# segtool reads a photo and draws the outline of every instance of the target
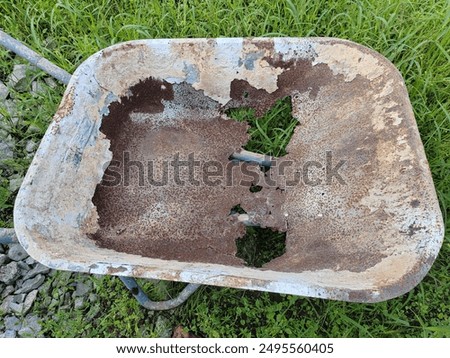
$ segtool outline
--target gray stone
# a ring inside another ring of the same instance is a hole
[[[0,266],[2,266],[8,263],[9,263],[10,260],[7,255],[6,255],[2,253],[1,255],[0,253]]]
[[[7,314],[11,312],[10,304],[14,302],[13,301],[14,297],[12,296],[9,296],[5,297],[0,305],[0,312],[4,314]]]
[[[3,101],[3,106],[6,111],[11,118],[11,120],[14,125],[17,124],[17,119],[16,115],[17,115],[17,107],[14,101],[10,99]],[[14,121],[13,118],[15,118],[16,118]]]
[[[17,336],[17,335],[16,331],[12,330],[8,330],[6,331],[1,336],[0,334],[0,338],[16,338]]]
[[[13,70],[9,77],[8,86],[20,92],[23,92],[27,90],[27,71],[29,70],[29,66],[24,64],[18,64],[14,65]]]
[[[41,94],[45,92],[44,87],[43,87],[41,82],[37,81],[33,81],[31,85],[31,92],[33,95],[37,95]]]
[[[50,268],[49,268],[44,265],[40,263],[36,263],[38,264],[32,269],[24,276],[24,280],[27,280],[34,277],[39,274],[46,274],[50,272]]]
[[[3,160],[8,159],[12,159],[14,155],[13,149],[14,147],[9,141],[0,139],[0,162]]]
[[[10,302],[9,306],[10,312],[12,312],[18,315],[21,315],[23,311],[23,307],[24,305],[25,304],[21,303]]]
[[[36,262],[32,257],[28,257],[25,261],[25,263],[29,264],[27,265],[32,265],[36,263]]]
[[[30,153],[34,152],[37,148],[38,144],[36,143],[32,140],[28,140],[26,146],[25,145],[25,150],[29,153]]]
[[[92,287],[90,282],[85,283],[81,282],[78,282],[76,285],[76,289],[74,293],[73,292],[73,297],[80,297],[86,295],[91,291]]]
[[[30,271],[30,266],[24,261],[18,261],[18,265],[20,270],[21,270],[21,274],[24,275],[29,271]]]
[[[74,301],[74,307],[75,309],[79,309],[83,308],[85,301],[83,297],[76,297]]]
[[[1,297],[1,299],[3,299],[8,296],[12,294],[15,290],[14,286],[10,285],[8,286],[6,286],[2,292]]]
[[[45,296],[50,295],[51,287],[51,279],[47,279],[39,288],[38,291],[44,295]]]
[[[69,292],[66,292],[64,295],[63,301],[64,305],[65,306],[69,307],[71,302],[71,296]]]
[[[45,280],[45,276],[39,274],[32,278],[23,282],[22,286],[15,292],[17,294],[30,292],[38,288],[43,284]]]
[[[0,81],[0,101],[2,101],[6,99],[8,97],[9,91],[7,87],[4,83]]]
[[[50,296],[46,296],[43,301],[42,305],[45,307],[49,308],[50,305],[52,301],[52,298]]]
[[[40,335],[41,326],[40,326],[38,317],[34,315],[29,315],[22,324],[22,328],[18,331],[18,335],[21,337],[35,337]]]
[[[20,294],[14,295],[13,303],[14,302],[19,304],[24,302],[26,297],[26,294],[22,293],[24,294]]]
[[[6,316],[4,319],[5,326],[6,330],[13,330],[17,331],[21,329],[22,326],[21,322],[17,317],[13,316]]]
[[[37,297],[38,291],[39,290],[33,290],[26,296],[23,307],[23,311],[22,314],[26,315],[31,308]]]
[[[14,192],[19,189],[23,181],[24,177],[12,177],[14,178],[10,178],[9,183],[9,190],[10,192]]]
[[[53,78],[49,77],[48,77],[44,79],[45,83],[51,88],[53,89],[57,87],[58,86],[56,82]]]
[[[156,321],[155,324],[155,331],[160,338],[170,338],[172,334],[172,330],[171,323],[168,319],[160,315],[161,316],[158,316]]]
[[[38,126],[37,125],[32,123],[32,124],[29,125],[26,132],[29,133],[40,133],[42,132],[42,128]]]
[[[0,282],[2,282],[8,285],[12,283],[19,277],[20,273],[19,268],[17,262],[13,261],[6,265],[0,267]]]
[[[29,256],[27,252],[23,249],[21,245],[17,243],[17,244],[10,245],[10,248],[8,252],[8,256],[11,260],[16,261],[21,261],[25,259]]]
[[[90,293],[89,296],[89,298],[88,298],[91,303],[96,301],[98,300],[98,296],[96,294],[92,293]]]

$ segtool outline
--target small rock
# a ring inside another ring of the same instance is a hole
[[[81,309],[84,305],[84,298],[82,297],[76,297],[74,303],[74,308],[77,309]]]
[[[23,307],[23,311],[22,314],[26,315],[31,308],[37,297],[38,291],[39,290],[33,290],[26,296]]]
[[[16,294],[27,293],[34,290],[38,288],[42,285],[45,280],[45,276],[41,275],[38,275],[28,280],[24,281],[21,287],[15,292]]]
[[[4,83],[0,81],[0,101],[2,101],[6,99],[8,97],[9,91],[5,84]]]
[[[44,299],[43,303],[42,304],[43,306],[48,308],[50,306],[52,299],[50,296],[46,296]]]
[[[155,324],[155,331],[158,335],[158,337],[163,338],[170,338],[172,334],[172,329],[170,321],[166,318],[160,315],[161,316],[158,316],[156,321]]]
[[[15,290],[14,286],[10,285],[9,286],[5,286],[7,287],[2,291],[1,298],[2,299],[3,299],[8,296],[12,294]]]
[[[19,304],[24,302],[26,295],[27,294],[16,294],[18,295],[14,295],[13,303],[14,301],[14,303],[18,303]]]
[[[19,277],[20,273],[19,268],[17,262],[13,261],[6,265],[0,267],[0,282],[2,282],[8,285],[12,283]]]
[[[6,296],[3,300],[0,306],[0,313],[7,314],[11,312],[10,304],[12,303],[14,297],[12,296]]]
[[[91,303],[96,301],[98,300],[98,296],[96,294],[92,293],[90,293],[89,296],[89,298],[88,298]]]
[[[1,255],[0,253],[0,266],[2,266],[8,263],[10,260],[7,255],[6,255],[2,253]]]
[[[1,336],[0,334],[0,338],[16,338],[17,334],[16,335],[16,331],[12,330],[8,330],[6,331]]]
[[[28,257],[25,261],[28,265],[32,265],[36,263],[36,262],[32,257]]]
[[[18,64],[14,65],[13,70],[9,77],[9,79],[8,86],[20,92],[23,92],[27,90],[27,72],[29,68],[29,66],[27,65],[21,64]]]
[[[16,290],[22,286],[24,281],[23,278],[19,277],[15,282],[15,286]]]
[[[27,316],[25,320],[22,324],[22,328],[18,331],[18,335],[21,337],[34,337],[39,336],[39,333],[41,329],[41,327],[39,323],[38,317],[34,315]]]
[[[9,306],[10,312],[12,312],[18,315],[21,315],[23,311],[23,307],[24,305],[25,304],[21,303],[10,302]]]
[[[52,283],[50,279],[48,279],[39,287],[38,291],[44,295],[45,296],[50,295],[51,287],[51,283]]]
[[[29,256],[27,252],[24,250],[20,244],[12,244],[14,245],[10,245],[10,248],[8,252],[8,256],[11,260],[16,261],[21,261],[25,259]]]
[[[25,150],[29,153],[30,153],[34,152],[37,148],[37,143],[36,143],[32,140],[28,140],[26,146],[25,145]]]
[[[0,162],[3,160],[8,159],[12,159],[14,155],[13,148],[15,147],[8,142],[0,139]]]
[[[71,296],[69,292],[67,292],[64,294],[64,298],[63,300],[64,306],[65,306],[69,307],[70,305],[71,300]]]
[[[13,330],[17,331],[20,330],[22,325],[20,321],[17,317],[13,316],[6,316],[4,319],[5,326],[6,330]]]
[[[91,291],[92,288],[90,282],[88,283],[78,282],[76,285],[76,289],[74,293],[73,292],[73,297],[79,297],[83,296],[87,294]]]
[[[41,83],[37,81],[33,81],[31,85],[31,93],[34,95],[38,95],[42,93],[44,93],[44,89]]]
[[[17,178],[13,178],[9,180],[9,190],[10,192],[14,192],[19,189],[23,181],[24,177],[19,177]]]
[[[17,116],[17,107],[14,101],[10,99],[3,101],[3,105],[6,111],[11,118],[11,120],[15,126],[17,123],[16,118],[17,120],[16,114]],[[13,118],[15,118],[16,119],[13,120]]]
[[[27,280],[34,277],[39,274],[46,274],[50,272],[50,268],[49,268],[44,265],[40,263],[36,263],[38,264],[24,276],[24,280]]]
[[[45,83],[51,88],[53,89],[57,87],[57,83],[56,82],[53,78],[49,77],[48,77],[44,79]]]
[[[18,265],[20,270],[21,270],[21,274],[24,275],[29,271],[30,271],[30,266],[23,261],[18,261]]]
[[[26,132],[29,133],[41,133],[43,131],[41,127],[37,126],[37,125],[32,123],[32,124],[28,125],[30,126],[28,127]]]

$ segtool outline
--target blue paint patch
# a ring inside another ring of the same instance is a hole
[[[264,54],[265,53],[261,51],[259,52],[254,52],[247,54],[243,61],[242,59],[239,59],[238,64],[240,66],[244,65],[245,69],[249,70],[253,70],[255,66],[255,61],[262,58]]]
[[[105,101],[105,105],[100,109],[99,113],[101,117],[106,116],[109,114],[109,108],[110,104],[119,100],[119,97],[113,93],[111,92],[106,96]]]
[[[200,77],[198,68],[194,64],[190,64],[184,63],[184,66],[183,71],[186,75],[186,83],[191,84],[193,84],[199,81],[199,77]]]

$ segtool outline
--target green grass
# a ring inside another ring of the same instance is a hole
[[[239,1],[227,0],[205,1],[118,1],[62,0],[54,2],[46,0],[24,1],[0,0],[0,27],[71,73],[85,59],[98,50],[121,41],[143,38],[246,36],[333,36],[352,40],[380,52],[395,64],[404,77],[429,162],[446,225],[446,237],[440,253],[430,272],[418,287],[401,297],[378,304],[356,304],[223,288],[204,287],[183,306],[165,314],[173,326],[181,324],[200,336],[245,337],[249,336],[340,337],[450,337],[450,279],[450,234],[448,221],[450,210],[450,1],[310,1],[306,3],[292,0],[280,1]],[[92,313],[94,318],[87,324],[83,318],[89,307],[78,310],[68,307],[52,308],[50,312],[58,318],[46,325],[46,334],[50,336],[157,336],[155,321],[159,313],[150,313],[137,306],[116,278],[108,278],[96,286],[101,300],[100,313]],[[61,86],[38,98],[20,93],[22,113],[13,134],[19,140],[15,159],[2,168],[0,188],[6,188],[8,175],[25,171],[29,161],[23,153],[21,141],[29,137],[40,139],[64,91]],[[11,224],[10,215],[14,194],[0,189],[1,224]],[[0,49],[0,79],[4,79],[18,60]],[[276,152],[278,145],[270,146],[279,136],[271,134],[268,141],[262,141],[260,149]],[[180,284],[162,283],[168,294],[175,294]],[[35,310],[42,310],[45,297],[40,295]],[[255,137],[267,135],[263,128]],[[31,124],[40,129],[30,133]]]
[[[279,100],[263,115],[259,119],[255,115],[255,110],[251,108],[233,108],[226,111],[227,116],[237,121],[246,121],[250,126],[249,132],[250,139],[243,148],[253,152],[279,157],[286,155],[286,148],[294,132],[295,127],[298,125],[298,121],[291,114],[292,108],[290,96]]]

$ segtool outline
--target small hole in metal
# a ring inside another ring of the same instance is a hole
[[[130,290],[131,292],[134,296],[138,295],[139,291],[140,290],[136,287],[134,287]]]

